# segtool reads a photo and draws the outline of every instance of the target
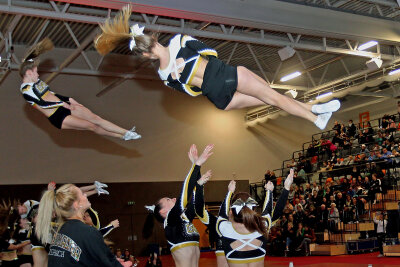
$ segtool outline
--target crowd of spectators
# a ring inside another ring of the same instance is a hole
[[[336,121],[333,128],[333,135],[322,135],[320,139],[311,143],[304,155],[300,152],[297,159],[292,159],[287,165],[287,170],[294,167],[296,171],[295,183],[290,190],[288,200],[284,210],[284,215],[271,231],[272,253],[278,255],[284,250],[286,255],[300,251],[309,255],[309,244],[316,241],[315,232],[338,232],[340,223],[356,223],[362,220],[367,211],[365,203],[373,204],[377,203],[376,194],[385,190],[385,185],[393,184],[393,176],[389,172],[399,165],[400,157],[398,128],[395,122],[397,118],[390,116],[385,116],[380,120],[379,127],[372,128],[369,122],[363,127],[356,126],[351,119],[346,127]],[[274,172],[268,170],[265,175],[266,181],[272,180],[279,181]]]

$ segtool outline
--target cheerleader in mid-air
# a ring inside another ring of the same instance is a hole
[[[53,48],[53,44],[50,39],[46,38],[28,51],[19,68],[19,73],[22,78],[22,82],[20,90],[26,101],[46,116],[49,120],[56,128],[61,129],[88,130],[100,135],[109,136],[127,140],[139,139],[141,136],[135,132],[135,126],[130,130],[124,129],[106,120],[95,114],[74,99],[54,93],[45,82],[39,79],[38,68],[39,60],[37,59],[39,55]]]
[[[168,47],[161,46],[155,35],[148,35],[143,33],[144,28],[136,24],[130,27],[131,5],[124,7],[120,13],[113,20],[109,19],[101,26],[102,34],[95,38],[95,47],[100,54],[104,55],[112,51],[117,45],[125,43],[129,45],[130,49],[136,51],[145,57],[160,61],[160,67],[158,73],[161,79],[168,86],[193,96],[204,95],[218,108],[224,110],[237,109],[267,104],[276,106],[293,115],[301,117],[312,122],[321,129],[325,128],[333,112],[340,108],[340,103],[337,99],[323,104],[311,105],[300,102],[279,93],[272,89],[266,81],[245,67],[241,66],[236,67],[228,65],[217,58],[218,55],[216,51],[191,36],[179,34],[170,39]]]

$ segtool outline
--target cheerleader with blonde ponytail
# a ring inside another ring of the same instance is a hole
[[[48,262],[48,267],[79,266],[121,266],[105,244],[102,236],[95,228],[84,223],[84,212],[92,206],[81,189],[72,184],[65,184],[55,191],[51,190],[46,191],[40,202],[36,226],[36,234],[40,241],[49,245]],[[52,226],[52,221],[56,221],[58,227],[56,230]]]

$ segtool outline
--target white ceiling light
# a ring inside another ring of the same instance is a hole
[[[333,92],[328,92],[317,96],[316,99],[319,99],[327,97],[333,94],[331,93]]]
[[[360,51],[362,51],[374,46],[375,46],[379,43],[376,41],[370,41],[361,45],[357,48]]]
[[[381,68],[383,61],[379,58],[372,58],[372,59],[366,62],[366,66],[367,66],[369,70],[376,70],[380,68]]]
[[[280,81],[283,82],[290,80],[297,77],[301,75],[301,72],[297,71],[293,73],[292,73],[281,78]]]
[[[390,75],[392,75],[400,73],[400,69],[395,69],[397,70],[393,70],[388,73]]]
[[[296,98],[298,94],[297,90],[296,89],[292,89],[287,91],[286,90],[285,94],[289,95],[293,98]]]
[[[289,46],[287,46],[279,50],[278,51],[279,56],[282,62],[283,61],[284,61],[290,58],[294,55],[296,51],[291,47]]]

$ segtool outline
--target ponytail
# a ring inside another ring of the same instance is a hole
[[[27,70],[31,70],[39,65],[39,60],[36,58],[38,57],[42,54],[53,49],[55,47],[54,46],[53,42],[47,37],[35,45],[30,48],[25,55],[19,68],[19,73],[22,78],[24,77]]]
[[[40,241],[44,244],[49,244],[51,241],[51,223],[54,212],[55,206],[55,190],[47,190],[43,195],[40,201],[35,229],[35,233]]]
[[[35,231],[37,236],[42,243],[47,244],[51,243],[51,233],[52,229],[51,222],[55,215],[59,230],[67,219],[74,215],[73,203],[78,199],[78,194],[75,185],[71,184],[65,184],[55,191],[53,190],[47,190],[42,197],[40,202]]]
[[[145,223],[142,230],[142,235],[144,239],[147,239],[151,237],[153,232],[154,226],[154,220],[156,219],[158,222],[163,223],[164,221],[164,219],[160,214],[161,205],[157,202],[158,203],[152,206],[145,206],[145,207],[149,212],[149,213],[146,218]]]
[[[131,40],[134,39],[136,45],[135,45],[134,49],[141,53],[146,52],[151,52],[152,49],[157,41],[156,35],[139,35],[137,36],[130,32],[130,27],[129,25],[132,7],[131,5],[125,5],[122,9],[115,17],[114,19],[107,19],[104,24],[100,24],[100,26],[102,33],[96,37],[95,36],[94,45],[99,54],[104,55],[108,54],[118,46],[124,44],[128,46]]]
[[[260,215],[247,206],[246,205],[237,213],[235,208],[231,208],[233,220],[238,223],[242,223],[248,231],[252,232],[256,231],[264,235],[268,235],[268,230],[266,224],[266,220]],[[234,202],[239,199],[240,199],[244,202],[245,202],[249,199],[250,195],[248,193],[244,192],[239,192],[232,198],[232,202]]]

